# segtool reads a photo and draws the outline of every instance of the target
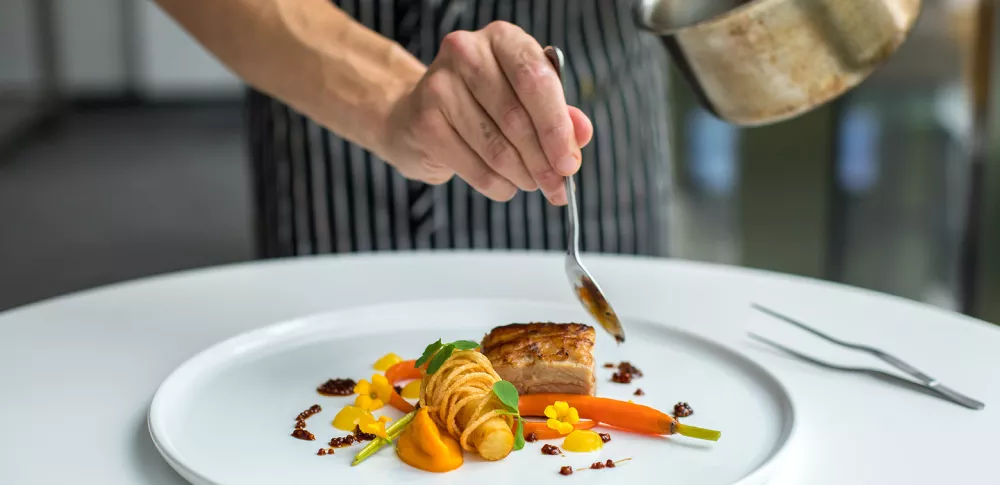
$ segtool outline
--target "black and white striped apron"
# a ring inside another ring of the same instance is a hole
[[[443,36],[454,30],[476,30],[497,19],[519,24],[543,45],[557,45],[566,53],[567,100],[588,114],[594,125],[594,140],[582,151],[583,163],[577,179],[582,225],[582,244],[585,251],[666,256],[668,199],[671,184],[665,51],[654,36],[640,31],[634,23],[629,0],[334,0],[344,10],[366,26],[400,43],[427,65],[434,59]],[[254,175],[259,247],[262,258],[336,252],[460,248],[531,249],[565,249],[565,208],[550,206],[540,192],[521,193],[507,203],[496,203],[479,194],[458,178],[438,187],[404,179],[393,168],[362,148],[339,138],[288,107],[253,90],[248,96],[249,126]]]

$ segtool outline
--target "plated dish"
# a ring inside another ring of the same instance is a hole
[[[148,415],[150,436],[166,462],[193,484],[353,483],[388,484],[401,483],[505,485],[512,483],[562,483],[613,479],[650,481],[669,476],[672,482],[690,484],[762,484],[790,448],[795,412],[784,388],[770,374],[742,354],[705,338],[652,321],[622,316],[631,334],[627,345],[619,346],[606,334],[583,325],[507,325],[511,322],[579,322],[588,319],[580,305],[493,300],[438,300],[375,305],[310,316],[264,327],[216,344],[181,365],[166,378],[154,396]],[[721,430],[718,442],[684,435],[678,431]],[[483,375],[460,383],[462,365]],[[476,406],[458,405],[462,398]]]
[[[539,450],[544,455],[597,452],[611,441],[611,430],[654,436],[681,435],[700,440],[717,441],[722,433],[679,422],[694,413],[688,403],[676,403],[673,416],[639,403],[597,396],[598,381],[613,385],[627,385],[644,374],[630,362],[606,363],[601,367],[615,370],[600,380],[594,354],[596,335],[593,327],[579,323],[511,323],[491,329],[480,341],[462,340],[446,343],[439,339],[427,345],[419,359],[406,360],[391,352],[373,361],[375,371],[370,380],[345,378],[329,379],[316,389],[322,396],[355,394],[353,403],[343,405],[332,422],[333,427],[351,434],[335,437],[315,454],[325,456],[356,443],[368,442],[355,456],[351,465],[358,465],[384,448],[391,447],[402,463],[427,472],[450,472],[463,466],[466,452],[490,462],[503,461],[510,453],[523,450],[526,442],[562,440],[560,447],[547,442]],[[581,468],[560,462],[557,472],[565,476],[580,470],[614,468],[632,457],[596,461]],[[312,442],[316,436],[305,430],[305,420],[322,409],[317,403],[298,415],[291,437]],[[378,411],[388,406],[407,414],[395,421]],[[645,395],[640,387],[632,395]]]

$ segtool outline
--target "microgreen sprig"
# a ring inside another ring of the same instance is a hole
[[[467,340],[460,340],[446,344],[442,343],[440,338],[437,341],[427,346],[420,358],[416,360],[415,367],[419,367],[427,362],[427,375],[434,374],[456,350],[473,350],[479,348],[480,344]]]
[[[518,406],[519,402],[519,394],[515,386],[511,383],[505,380],[501,380],[494,383],[492,387],[493,393],[504,406],[506,410],[500,413],[512,416],[517,420],[517,426],[515,432],[515,437],[514,450],[519,451],[525,446],[525,442],[523,434],[524,420],[520,415]]]

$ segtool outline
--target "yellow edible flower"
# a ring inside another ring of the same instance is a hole
[[[354,405],[368,411],[373,411],[381,408],[389,399],[393,390],[386,377],[380,374],[373,374],[371,382],[362,380],[356,384],[354,391],[358,396],[355,401]]]
[[[349,432],[353,431],[360,422],[363,415],[371,416],[370,412],[357,406],[347,405],[338,413],[332,422],[333,426],[338,429]]]
[[[380,438],[388,439],[386,428],[386,424],[392,420],[384,415],[376,419],[370,414],[365,414],[360,417],[358,425],[361,432],[373,434]]]
[[[375,370],[384,372],[396,364],[397,364],[403,360],[399,355],[390,352],[379,359],[372,365]]]
[[[568,434],[574,430],[574,424],[579,423],[579,415],[577,409],[569,406],[567,402],[561,401],[557,401],[552,405],[548,405],[544,410],[544,414],[548,419],[546,423],[548,428],[555,430],[564,435]]]

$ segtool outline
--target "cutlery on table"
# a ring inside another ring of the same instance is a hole
[[[927,393],[974,410],[984,410],[985,404],[945,386],[939,381],[889,353],[873,347],[841,340],[824,333],[790,317],[755,303],[751,306],[757,310],[811,333],[833,344],[872,355],[916,379],[916,381],[875,369],[837,365],[806,355],[754,333],[749,333],[750,338],[771,346],[800,359],[831,370],[865,374],[888,381],[920,389]]]

